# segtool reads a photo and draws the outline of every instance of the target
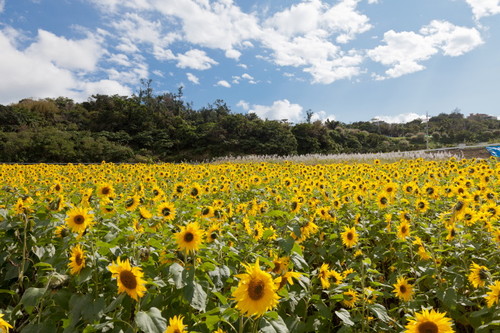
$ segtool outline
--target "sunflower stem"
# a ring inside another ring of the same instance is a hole
[[[27,239],[28,219],[26,215],[27,214],[23,214],[24,220],[23,241],[22,261],[21,262],[19,274],[18,278],[20,286],[21,287],[22,282],[24,275],[24,270],[25,264],[27,257]]]
[[[239,321],[239,328],[238,332],[241,333],[245,332],[244,331],[243,328],[244,330],[244,323],[243,319],[244,320],[243,316],[240,316]]]

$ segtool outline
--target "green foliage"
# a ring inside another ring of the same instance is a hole
[[[389,124],[382,121],[369,121],[346,124],[336,121],[311,121],[314,111],[308,110],[304,122],[291,124],[286,121],[262,120],[254,114],[234,114],[221,99],[198,110],[194,110],[183,99],[182,88],[176,93],[154,94],[150,80],[143,82],[138,94],[130,97],[114,95],[93,95],[87,102],[77,103],[65,97],[38,100],[26,99],[7,106],[0,105],[0,161],[9,162],[98,162],[102,161],[127,162],[164,161],[168,162],[191,161],[204,161],[223,156],[321,154],[350,153],[369,153],[425,149],[429,139],[431,147],[500,140],[500,121],[493,117],[477,114],[464,117],[459,110],[430,118],[427,124],[418,119],[404,124]]]

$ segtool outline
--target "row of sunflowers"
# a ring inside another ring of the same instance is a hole
[[[496,160],[450,159],[439,161],[417,159],[386,163],[347,163],[315,165],[288,162],[278,163],[173,164],[25,165],[0,165],[0,332],[238,332],[408,332],[412,333],[493,332],[500,330],[500,240],[499,209],[500,165]]]

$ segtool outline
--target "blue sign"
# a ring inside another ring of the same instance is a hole
[[[488,146],[486,148],[491,155],[496,157],[500,157],[500,146]]]

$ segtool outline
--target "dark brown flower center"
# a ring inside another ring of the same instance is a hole
[[[109,187],[104,187],[103,189],[102,187],[101,193],[104,195],[108,195],[110,192],[111,191]]]
[[[437,333],[439,332],[439,328],[438,327],[434,322],[427,321],[422,323],[421,322],[418,326],[417,331],[419,333]]]
[[[81,266],[83,262],[83,258],[80,253],[77,253],[75,257],[75,262],[77,266]]]
[[[161,212],[162,212],[162,215],[166,217],[170,216],[171,212],[170,208],[166,207],[164,208],[163,208]]]
[[[347,234],[347,238],[349,241],[353,240],[354,236],[352,232],[348,232]]]
[[[423,202],[419,202],[418,205],[419,209],[424,209],[425,207],[425,203]]]
[[[407,291],[407,289],[405,285],[400,285],[399,290],[402,294],[405,294]]]
[[[198,189],[197,188],[193,188],[191,191],[191,195],[193,196],[197,196],[199,193]]]
[[[383,205],[387,204],[388,201],[387,198],[383,197],[380,199],[380,203]]]
[[[135,289],[137,286],[137,281],[136,277],[132,272],[128,270],[124,270],[119,275],[121,283],[123,284],[125,288],[130,289]]]
[[[79,225],[83,224],[85,220],[84,216],[80,215],[76,215],[73,219],[73,221],[74,223]]]
[[[193,233],[189,232],[186,232],[184,236],[184,241],[187,243],[191,243],[189,242],[193,241],[194,237]]]
[[[261,280],[251,280],[248,289],[248,294],[251,299],[255,301],[257,301],[261,299],[264,295],[264,291],[265,285],[263,281]]]
[[[407,229],[406,226],[402,226],[401,228],[401,232],[403,235],[407,233]]]
[[[487,279],[488,277],[487,270],[483,268],[482,267],[479,271],[478,275],[481,280],[483,281]]]

